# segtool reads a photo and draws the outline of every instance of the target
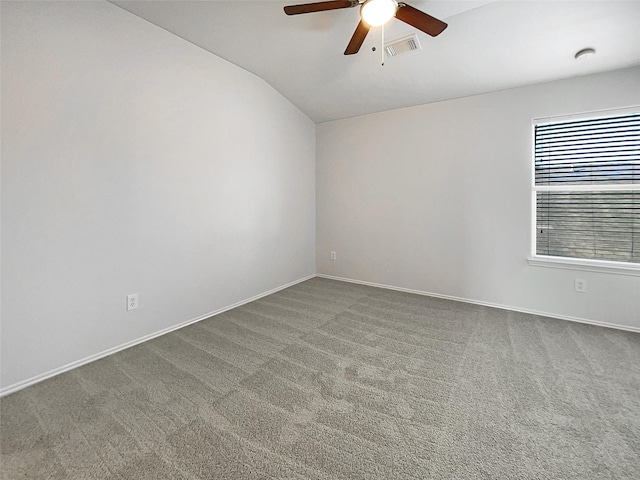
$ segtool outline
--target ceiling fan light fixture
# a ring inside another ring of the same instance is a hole
[[[398,3],[394,0],[366,0],[361,8],[361,19],[370,26],[373,27],[381,26],[394,17],[398,8]]]

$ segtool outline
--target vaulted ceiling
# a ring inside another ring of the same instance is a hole
[[[384,27],[385,42],[416,33],[422,49],[386,59],[381,66],[381,28],[372,29],[358,54],[346,57],[343,52],[359,20],[359,7],[291,16],[284,15],[283,6],[309,1],[191,1],[185,0],[151,1],[112,0],[115,4],[261,77],[314,121],[320,122],[477,94],[546,81],[627,67],[640,64],[640,1],[551,1],[471,1],[405,0],[409,4],[449,24],[441,35],[433,38],[394,18]],[[595,48],[596,54],[587,60],[575,60],[575,52],[587,47]]]

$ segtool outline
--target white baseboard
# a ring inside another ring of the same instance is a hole
[[[521,308],[464,298],[423,291],[410,289],[346,278],[322,274],[317,274],[318,277],[358,284],[415,294],[457,301],[518,312],[543,316],[563,320],[599,326],[633,332],[640,333],[640,328],[597,321],[581,318]]]
[[[305,277],[230,305],[164,329],[144,336],[98,353],[73,362],[8,386],[0,389],[0,397],[16,392],[22,389],[47,379],[118,352],[189,325],[238,307],[310,279],[317,275],[310,275]]]
[[[153,333],[144,336],[54,369],[0,389],[0,397],[13,393],[34,384],[89,363],[173,331],[259,299],[315,277],[324,278],[409,293],[457,301],[524,313],[544,316],[558,319],[640,333],[640,328],[602,322],[586,319],[527,309],[464,298],[370,282],[353,279],[322,274],[313,274],[305,277],[222,308]]]

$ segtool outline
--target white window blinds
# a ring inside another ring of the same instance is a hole
[[[536,255],[636,263],[640,263],[640,113],[630,113],[597,118],[535,124],[535,184],[536,218],[535,249]]]

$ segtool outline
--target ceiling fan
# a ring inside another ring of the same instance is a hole
[[[333,0],[297,5],[285,6],[284,10],[287,15],[293,15],[360,6],[360,21],[343,55],[351,55],[357,53],[362,45],[371,27],[383,25],[394,16],[398,19],[434,37],[438,35],[446,28],[447,24],[405,3],[394,0]]]

